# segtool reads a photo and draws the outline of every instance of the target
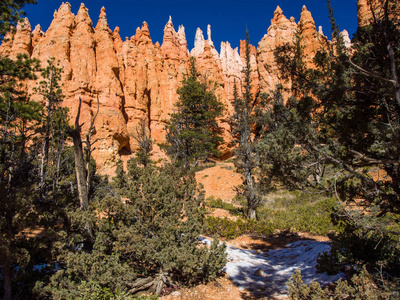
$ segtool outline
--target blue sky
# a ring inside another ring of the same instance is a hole
[[[179,25],[184,25],[189,49],[193,48],[194,38],[197,27],[201,28],[206,38],[207,24],[211,25],[213,42],[218,51],[221,41],[229,41],[233,47],[238,47],[240,39],[245,39],[246,26],[248,28],[251,42],[255,47],[267,31],[277,5],[281,7],[286,17],[294,17],[298,23],[303,4],[311,11],[317,27],[321,24],[325,35],[330,36],[330,27],[326,0],[287,0],[283,1],[273,0],[244,0],[240,1],[234,0],[205,0],[201,1],[187,0],[170,1],[160,0],[143,0],[139,1],[125,0],[102,1],[98,0],[71,0],[72,12],[76,14],[82,1],[89,10],[89,14],[95,26],[97,22],[101,7],[105,6],[109,25],[112,30],[119,25],[122,39],[134,35],[137,27],[141,27],[142,22],[146,21],[149,25],[150,34],[154,44],[157,40],[162,43],[164,27],[171,15],[174,26],[177,31]],[[37,23],[42,26],[43,30],[47,30],[52,20],[54,11],[61,5],[62,1],[54,0],[38,0],[38,5],[26,5],[25,9],[33,29]],[[356,0],[331,0],[337,22],[341,30],[347,29],[351,37],[355,32],[357,24]]]

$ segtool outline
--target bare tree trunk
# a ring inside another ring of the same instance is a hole
[[[86,167],[86,187],[88,194],[90,191],[91,176],[90,171],[90,162],[92,150],[91,148],[92,144],[91,140],[93,129],[94,123],[99,111],[99,99],[97,94],[97,109],[96,113],[94,117],[91,116],[91,119],[89,129],[87,134],[85,143],[86,143],[85,151]],[[94,143],[98,140],[96,140],[92,143]]]
[[[80,202],[80,206],[82,210],[87,211],[88,209],[89,203],[87,185],[87,173],[83,151],[82,141],[81,136],[81,126],[79,122],[81,107],[81,98],[79,98],[79,103],[77,115],[75,121],[75,129],[68,128],[68,134],[72,137],[74,146],[75,164],[76,177],[77,181],[79,198]]]
[[[79,129],[74,131],[70,132],[71,138],[72,136],[74,146],[75,162],[75,168],[78,187],[79,198],[80,202],[80,206],[82,210],[87,211],[89,205],[87,185],[87,178],[86,176],[87,172],[82,147],[82,143],[80,133],[80,127]]]
[[[68,134],[72,137],[74,146],[75,162],[75,167],[78,189],[79,198],[80,202],[80,206],[83,211],[87,211],[89,207],[89,195],[90,181],[88,165],[89,167],[89,161],[85,161],[85,159],[82,142],[81,135],[81,126],[79,122],[82,101],[79,97],[79,103],[77,115],[75,121],[75,129],[68,128]],[[90,160],[91,144],[91,132],[93,129],[93,124],[97,114],[91,122],[86,142],[87,146],[85,150],[86,154],[86,160]],[[85,227],[90,237],[94,238],[92,226],[90,223],[86,223]]]
[[[248,213],[248,218],[251,220],[255,220],[256,218],[256,209],[254,208],[250,208],[249,206]]]

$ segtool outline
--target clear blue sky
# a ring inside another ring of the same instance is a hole
[[[255,47],[267,31],[277,5],[281,7],[285,16],[289,19],[292,15],[298,23],[303,4],[311,12],[318,28],[319,24],[323,27],[324,35],[331,36],[326,0],[244,0],[240,1],[234,0],[205,0],[201,1],[187,0],[168,1],[162,0],[143,0],[139,1],[125,0],[101,1],[103,0],[71,0],[72,12],[76,14],[82,1],[89,10],[89,15],[96,26],[101,7],[105,6],[109,25],[112,30],[119,25],[122,39],[134,35],[137,27],[141,27],[143,20],[148,23],[152,41],[162,43],[164,27],[170,14],[176,31],[179,25],[184,25],[189,49],[193,48],[194,38],[197,27],[202,28],[206,39],[207,24],[211,25],[213,42],[218,51],[221,41],[229,41],[233,47],[238,47],[240,39],[245,39],[246,26],[248,28],[251,42]],[[38,5],[26,5],[25,9],[33,29],[37,23],[46,31],[50,24],[55,10],[61,5],[62,1],[56,0],[38,0]],[[331,0],[337,22],[341,30],[347,29],[351,37],[355,32],[357,24],[356,0]]]

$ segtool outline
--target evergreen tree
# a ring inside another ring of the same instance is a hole
[[[278,50],[276,54],[283,71],[294,83],[292,93],[295,97],[288,100],[288,104],[284,106],[275,101],[269,115],[270,120],[276,120],[280,123],[274,127],[270,121],[263,143],[259,148],[261,163],[266,171],[265,176],[272,180],[290,184],[294,182],[296,187],[312,186],[320,187],[336,196],[339,206],[335,219],[344,225],[343,232],[334,237],[333,250],[324,260],[331,259],[331,265],[366,264],[370,271],[379,268],[393,275],[399,275],[400,260],[399,235],[400,192],[399,185],[400,163],[399,159],[400,145],[400,104],[397,97],[400,68],[398,61],[400,45],[398,25],[393,22],[398,17],[392,0],[378,2],[380,15],[375,14],[371,24],[363,28],[359,28],[353,40],[353,51],[347,51],[340,36],[331,10],[331,19],[334,36],[334,42],[329,50],[317,52],[314,63],[316,67],[308,70],[302,61],[295,58],[301,58],[297,41],[294,46],[287,46]],[[290,151],[281,156],[274,153],[274,145],[281,145]],[[359,210],[350,210],[349,205],[356,205]],[[281,134],[285,132],[289,132],[289,138]],[[311,176],[317,173],[319,177]]]
[[[9,0],[5,1],[1,1],[0,4],[0,42],[2,41],[4,36],[12,27],[16,27],[17,22],[21,19],[21,17],[25,15],[24,11],[21,9],[27,4],[35,4],[38,2],[35,0]]]
[[[243,175],[243,184],[237,188],[237,192],[245,197],[247,204],[247,217],[251,219],[256,219],[256,209],[261,203],[260,187],[255,178],[257,168],[255,146],[259,138],[259,132],[253,132],[252,127],[257,125],[257,120],[260,114],[260,109],[261,100],[257,96],[252,94],[250,55],[250,45],[248,32],[246,31],[245,66],[243,71],[244,77],[242,96],[239,97],[236,84],[234,86],[234,97],[233,102],[234,112],[231,119],[232,135],[237,148],[233,151],[236,156],[235,164],[236,170]]]
[[[153,144],[153,140],[150,135],[149,129],[147,128],[145,120],[140,120],[139,124],[137,125],[135,129],[135,133],[130,136],[138,143],[140,149],[136,154],[136,155],[143,165],[146,166],[151,161],[150,156],[150,152],[152,149]]]
[[[40,132],[43,137],[41,141],[42,145],[40,152],[40,164],[39,169],[40,175],[40,186],[41,198],[46,197],[50,191],[54,195],[60,177],[61,157],[64,150],[65,142],[67,136],[66,132],[68,125],[68,109],[59,106],[64,97],[59,83],[61,76],[62,70],[56,66],[53,59],[48,61],[48,65],[41,74],[43,79],[35,90],[35,92],[43,97],[45,104],[45,108],[43,112],[43,123]]]
[[[32,248],[34,242],[28,243],[23,230],[37,222],[37,215],[35,215],[35,204],[32,197],[35,193],[34,185],[36,179],[34,170],[34,152],[28,149],[33,127],[39,122],[41,106],[37,103],[31,102],[25,93],[21,91],[19,81],[34,79],[34,72],[38,67],[38,62],[20,54],[16,60],[0,57],[0,199],[0,251],[1,255],[0,262],[2,272],[1,283],[3,290],[3,299],[8,300],[13,298],[12,286],[13,280],[23,275],[23,271],[16,271],[15,267],[19,266],[21,270],[30,262]],[[36,1],[8,1],[0,3],[0,41],[4,35],[19,19],[23,5]]]
[[[223,109],[223,105],[217,98],[214,92],[210,87],[210,84],[205,77],[204,82],[200,82],[197,78],[197,72],[195,64],[195,58],[191,56],[189,75],[183,79],[182,86],[177,89],[179,99],[175,105],[177,110],[172,114],[169,122],[166,127],[166,139],[167,143],[164,146],[169,156],[174,160],[177,165],[181,165],[188,170],[193,163],[196,167],[200,160],[206,159],[212,155],[218,155],[217,147],[223,140],[220,134],[220,130],[218,126],[217,119],[222,113]]]
[[[61,91],[53,88],[58,86],[58,76],[49,77],[49,69],[58,74],[60,70],[51,65],[42,72],[43,79],[37,90],[41,94],[50,102],[45,109],[38,103],[31,101],[19,84],[20,80],[34,78],[33,72],[38,70],[38,62],[21,56],[15,62],[5,58],[0,61],[8,64],[11,68],[3,69],[4,83],[1,87],[2,92],[0,97],[1,141],[1,164],[0,192],[3,200],[0,204],[2,213],[0,219],[2,256],[0,260],[3,272],[4,298],[26,298],[30,296],[37,277],[51,270],[51,268],[35,269],[35,265],[45,264],[51,261],[51,244],[57,240],[58,226],[66,216],[66,207],[75,199],[75,193],[71,192],[70,169],[65,165],[68,161],[64,148],[67,110],[58,108],[55,101],[51,101],[48,97],[56,97],[62,99]],[[12,285],[19,287],[12,292]]]
[[[92,249],[86,249],[84,244],[80,243],[82,234],[82,226],[86,221],[74,217],[77,231],[59,245],[60,270],[53,276],[48,286],[38,285],[38,291],[55,299],[78,299],[83,291],[90,295],[109,295],[107,299],[123,295],[127,298],[141,291],[150,291],[160,294],[164,286],[176,286],[210,280],[219,274],[226,262],[225,245],[219,245],[216,240],[210,248],[199,245],[198,237],[201,231],[204,218],[202,206],[204,195],[196,189],[196,182],[193,175],[182,175],[182,171],[170,165],[159,167],[149,163],[146,167],[140,166],[137,159],[131,159],[128,163],[128,174],[125,174],[126,183],[116,180],[121,185],[125,185],[123,192],[124,201],[113,192],[103,195],[93,202],[92,211],[97,213],[92,214],[95,235],[95,241]]]

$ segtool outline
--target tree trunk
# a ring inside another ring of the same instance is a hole
[[[12,289],[11,287],[12,275],[10,267],[11,267],[9,262],[7,258],[6,259],[3,265],[2,264],[3,282],[3,289],[4,293],[3,298],[5,300],[11,300],[12,298]]]
[[[54,81],[53,83],[54,79],[53,69],[51,69],[50,81],[48,94],[51,95],[47,97],[48,102],[47,109],[46,124],[45,131],[45,135],[42,148],[41,159],[40,180],[41,180],[40,184],[40,188],[41,198],[43,191],[44,187],[47,173],[47,169],[49,153],[50,135],[50,125],[52,118],[52,114],[53,100],[52,95],[51,97]]]
[[[68,131],[69,135],[72,137],[74,146],[75,164],[76,177],[77,181],[79,198],[80,202],[80,206],[83,211],[87,211],[89,207],[88,182],[88,171],[86,167],[85,160],[82,143],[81,134],[81,125],[79,125],[80,112],[81,108],[81,98],[79,98],[79,105],[77,115],[75,121],[75,129],[69,128]],[[95,238],[94,237],[92,226],[88,221],[85,225],[86,230],[91,238]]]
[[[82,143],[80,134],[80,130],[75,130],[70,133],[73,140],[74,147],[75,161],[75,167],[78,190],[81,210],[87,211],[89,206],[88,193],[87,188],[87,184],[86,179],[87,181],[86,172],[87,172],[82,148]]]
[[[248,209],[248,218],[251,220],[255,220],[256,218],[256,210],[254,208],[250,207]]]

